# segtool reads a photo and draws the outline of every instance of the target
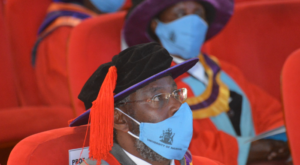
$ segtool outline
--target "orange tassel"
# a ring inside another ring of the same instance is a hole
[[[114,95],[113,93],[116,85],[117,77],[117,70],[115,66],[111,66],[103,82],[97,97],[95,101],[93,101],[93,105],[90,112],[90,121],[91,119],[90,128],[90,140],[89,151],[90,149],[89,155],[93,160],[97,160],[97,165],[100,165],[102,159],[106,159],[113,145],[113,136],[114,114]]]

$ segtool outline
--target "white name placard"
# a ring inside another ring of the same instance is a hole
[[[82,149],[82,148],[75,149],[69,150],[69,165],[78,165],[83,162],[84,159],[88,159],[89,157],[89,147],[85,147],[83,150],[83,152]],[[82,152],[81,156],[80,158],[80,156],[81,150]]]

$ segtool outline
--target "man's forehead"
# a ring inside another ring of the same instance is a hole
[[[177,87],[177,86],[174,80],[171,76],[168,75],[168,76],[163,77],[152,82],[142,88],[141,87],[141,91],[149,91],[154,92],[160,89]]]

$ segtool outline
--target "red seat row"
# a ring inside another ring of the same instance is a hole
[[[81,126],[79,127],[69,127],[52,130],[37,134],[29,137],[21,141],[13,150],[8,161],[8,165],[13,165],[17,164],[22,165],[37,165],[42,164],[46,165],[59,164],[67,164],[69,161],[68,151],[74,149],[78,149],[83,147],[87,126]],[[286,120],[287,128],[287,132],[289,139],[291,149],[293,158],[293,164],[300,164],[300,157],[298,156],[300,153],[300,141],[299,143],[300,134],[298,130],[298,126],[300,123],[299,117],[300,113],[299,111],[300,107],[297,95],[300,91],[300,80],[298,75],[300,71],[299,62],[300,64],[300,49],[294,52],[287,60],[284,65],[282,77],[283,77],[283,82],[282,86]],[[89,137],[86,137],[87,141],[85,142],[84,147],[89,146]],[[259,165],[270,165],[273,163],[259,163]]]
[[[78,30],[74,30],[73,37],[70,48],[76,50],[69,52],[78,59],[70,59],[70,63],[71,71],[71,78],[73,93],[73,102],[76,108],[72,107],[43,106],[38,95],[34,70],[31,64],[31,51],[37,37],[36,34],[37,30],[44,18],[48,6],[52,0],[32,0],[28,2],[20,0],[7,0],[5,7],[1,0],[0,7],[0,54],[1,58],[0,71],[1,76],[6,78],[0,82],[0,122],[1,120],[0,128],[1,132],[6,132],[0,136],[0,147],[14,144],[20,140],[32,134],[55,128],[64,127],[68,125],[68,121],[84,111],[83,107],[78,108],[76,104],[80,104],[77,98],[78,92],[81,88],[84,82],[91,73],[100,63],[109,61],[112,55],[116,54],[121,50],[115,49],[105,51],[104,49],[111,46],[120,47],[119,45],[112,45],[111,41],[118,37],[114,36],[102,36],[102,34],[96,34],[97,38],[93,38],[94,42],[88,41],[82,43],[95,43],[90,45],[85,49],[81,49],[83,44],[76,41],[85,41],[86,36],[89,36],[97,31],[95,24],[99,20],[105,22],[107,21],[111,23],[105,23],[106,29],[112,31],[116,28],[114,34],[119,35],[124,20],[125,12],[120,12],[116,21],[113,15],[101,19],[101,16],[93,21],[89,21],[84,25],[78,27]],[[90,56],[82,56],[82,54],[93,53],[96,51],[101,53],[97,59],[84,58]],[[103,47],[99,47],[95,39],[104,38],[106,41],[101,40]],[[89,66],[78,71],[79,66],[83,66],[87,64],[83,61],[89,62]],[[129,0],[124,7],[130,5]],[[87,30],[87,27],[94,27],[90,30]],[[119,40],[114,43],[119,44]],[[106,54],[105,58],[102,57]]]
[[[31,105],[43,105],[39,97],[38,92],[34,70],[32,66],[31,59],[31,55],[32,49],[37,38],[37,32],[47,13],[47,9],[52,1],[53,0],[32,0],[28,1],[18,0],[7,0],[5,7],[5,13],[7,25],[9,31],[9,35],[11,46],[11,51],[13,60],[15,67],[14,67],[16,74],[18,88],[17,92],[20,99],[20,104],[26,106]],[[129,8],[131,4],[131,1],[127,0],[123,8]]]
[[[11,97],[16,99],[16,103],[11,105],[12,109],[0,109],[0,121],[4,120],[6,125],[0,124],[0,130],[7,132],[5,139],[0,139],[0,143],[7,142],[11,140],[19,140],[24,137],[37,132],[67,126],[67,120],[84,111],[84,106],[77,98],[81,88],[87,79],[100,64],[111,60],[112,56],[119,53],[121,41],[121,30],[124,22],[125,12],[100,16],[90,19],[75,27],[71,35],[68,61],[73,107],[42,107],[35,89],[33,72],[30,61],[30,52],[35,40],[36,31],[43,18],[43,13],[50,0],[32,0],[37,7],[31,8],[30,3],[17,0],[8,0],[6,6],[6,15],[11,39],[13,60],[10,66],[14,66],[11,70],[16,72],[15,78],[7,79],[9,85],[16,82],[12,89],[16,94]],[[258,85],[266,89],[272,94],[279,97],[280,91],[279,77],[280,71],[287,56],[293,51],[300,47],[298,39],[299,24],[295,22],[300,11],[300,0],[275,0],[269,1],[242,3],[236,5],[235,14],[227,27],[222,33],[207,44],[206,48],[209,53],[238,66],[248,78]],[[29,137],[22,141],[13,151],[9,161],[10,165],[18,164],[23,165],[48,164],[43,160],[50,160],[49,165],[54,160],[58,162],[65,162],[60,164],[67,164],[67,150],[81,147],[85,130],[85,126],[78,128],[64,128],[46,132]],[[29,18],[28,10],[35,10],[42,15],[33,18]],[[55,150],[57,154],[46,154],[51,153]],[[54,119],[60,120],[56,124]],[[49,150],[49,146],[56,147]]]
[[[81,126],[79,127],[69,127],[48,131],[31,136],[21,141],[13,150],[8,161],[8,165],[13,165],[17,164],[22,165],[37,165],[42,164],[46,165],[59,164],[67,164],[69,161],[68,150],[82,148],[84,142],[86,131],[87,126]],[[293,158],[293,164],[300,164],[300,157],[298,156],[300,153],[300,141],[299,143],[300,134],[298,130],[298,126],[300,123],[298,116],[300,115],[299,111],[300,107],[297,95],[300,91],[299,82],[300,84],[300,79],[296,78],[300,70],[299,64],[300,62],[300,49],[294,52],[287,60],[284,65],[282,77],[283,77],[283,82],[282,86],[286,120],[287,128],[287,132],[289,139],[291,149]],[[89,138],[88,136],[84,146],[85,147],[89,145]],[[259,163],[259,165],[269,165],[273,163]]]
[[[34,19],[39,19],[39,17],[33,17],[35,11],[39,13],[44,9],[46,11],[46,1],[35,0],[38,7],[33,6],[34,1],[30,1],[30,3],[24,1],[8,0],[4,6],[4,1],[0,0],[0,54],[1,58],[0,63],[0,74],[1,78],[0,85],[0,122],[1,120],[0,129],[1,133],[0,140],[0,150],[6,147],[12,146],[25,137],[43,131],[68,126],[67,121],[75,116],[73,115],[71,107],[50,107],[42,106],[38,101],[38,97],[36,90],[33,71],[29,61],[31,48],[36,34],[34,30],[38,28],[39,21]],[[44,16],[41,14],[40,19]]]

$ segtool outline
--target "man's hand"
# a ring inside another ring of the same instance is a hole
[[[286,142],[269,139],[262,139],[251,143],[251,145],[250,149],[247,163],[261,162],[285,160],[290,156],[290,153],[288,145]]]

